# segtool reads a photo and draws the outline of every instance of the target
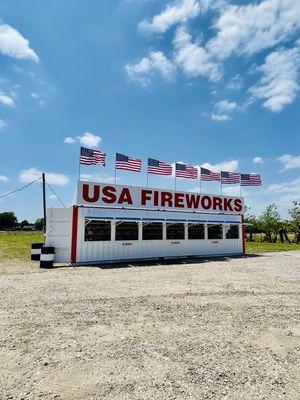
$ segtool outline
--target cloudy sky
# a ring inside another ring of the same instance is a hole
[[[206,165],[210,169],[262,173],[264,187],[243,189],[247,205],[259,214],[269,202],[276,202],[285,215],[293,199],[300,199],[300,107],[299,86],[300,52],[300,9],[298,0],[102,0],[64,0],[48,2],[33,0],[1,0],[0,8],[0,195],[32,181],[45,171],[49,183],[67,206],[73,204],[78,176],[79,145],[100,149],[107,153],[107,167],[82,167],[81,172],[85,179],[113,180],[115,151],[145,160],[148,156],[168,162],[181,161],[194,165]],[[42,214],[40,184],[35,184],[26,190],[0,200],[0,210],[14,210],[19,218],[33,220]],[[124,183],[146,185],[146,174],[120,172],[117,179]],[[175,185],[171,179],[150,176],[150,186],[171,188]],[[198,190],[198,182],[182,180],[176,185],[182,190]],[[205,183],[202,190],[219,193],[219,184]],[[47,196],[49,206],[60,206],[49,188]],[[224,192],[238,193],[238,187],[225,187]]]

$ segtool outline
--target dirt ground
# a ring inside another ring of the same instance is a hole
[[[1,300],[0,317],[0,399],[61,399],[68,400],[101,399],[135,400],[178,399],[225,399],[229,400],[286,399],[299,399],[300,353],[299,297],[300,253],[295,251],[240,258],[162,264],[135,264],[120,268],[80,267],[67,267],[41,271],[37,264],[0,261]]]

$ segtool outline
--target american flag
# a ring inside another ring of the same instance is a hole
[[[206,181],[220,181],[220,173],[218,172],[214,172],[209,170],[202,167],[201,168],[201,180]]]
[[[172,175],[172,165],[155,159],[149,158],[148,159],[148,172],[149,174],[168,175]]]
[[[106,164],[105,162],[106,154],[100,151],[96,150],[89,149],[87,148],[81,147],[80,158],[80,164],[89,165],[100,165],[105,166]]]
[[[260,174],[241,174],[241,186],[258,186],[262,185],[262,181],[261,176]]]
[[[224,184],[230,184],[239,183],[240,181],[240,173],[232,172],[221,171],[221,183]]]
[[[197,179],[198,173],[198,172],[197,168],[185,164],[177,163],[176,164],[175,171],[175,175],[176,177],[193,179]]]
[[[136,172],[141,172],[141,168],[142,162],[140,159],[135,159],[119,153],[116,153],[116,160],[115,167],[116,169],[125,170]]]

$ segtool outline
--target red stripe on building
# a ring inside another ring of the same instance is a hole
[[[72,263],[76,263],[77,248],[77,244],[78,226],[78,206],[74,205],[73,208],[72,227],[71,246],[71,261]]]
[[[242,225],[242,253],[245,254],[245,225]],[[242,215],[241,215],[241,221],[243,224],[244,220],[244,216]]]

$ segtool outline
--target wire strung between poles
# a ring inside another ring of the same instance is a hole
[[[46,183],[47,185],[56,197],[58,201],[59,201],[64,208],[66,208],[65,204],[63,202],[52,188],[48,182],[46,180]]]
[[[11,192],[6,193],[2,195],[0,195],[0,198],[3,198],[15,193],[19,191],[21,191],[27,188],[31,185],[38,181],[40,181],[41,177],[40,177],[35,180],[29,183],[28,184],[16,189],[16,190],[11,191]]]

